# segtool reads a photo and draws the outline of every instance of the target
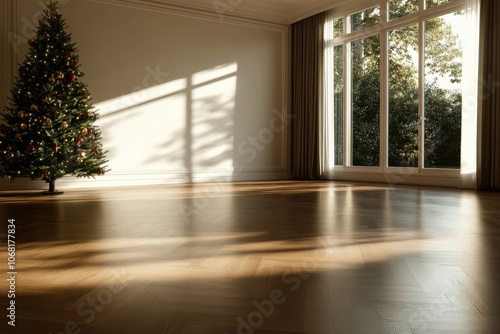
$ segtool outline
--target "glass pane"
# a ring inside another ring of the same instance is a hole
[[[428,8],[436,6],[447,3],[454,1],[455,0],[426,0],[425,5],[426,3],[426,8]]]
[[[461,82],[462,78],[462,53],[461,32],[464,22],[463,13],[452,13],[425,21],[425,95],[424,99],[425,127],[424,149],[425,153],[424,164],[425,168],[460,168],[461,130],[462,98]]]
[[[344,25],[343,22],[344,22],[343,18],[339,18],[334,20],[334,37],[339,37],[343,35],[344,33],[344,28],[343,30]]]
[[[335,125],[334,133],[335,165],[343,165],[343,137],[344,133],[343,128],[343,120],[344,122],[343,113],[344,101],[343,97],[344,91],[344,70],[343,66],[344,62],[343,50],[343,45],[334,46],[334,127]]]
[[[351,15],[351,31],[356,31],[373,26],[379,24],[380,20],[380,5],[375,7],[371,8]]]
[[[399,18],[418,11],[418,0],[391,0],[389,3],[389,20],[391,20]]]
[[[351,109],[352,125],[352,164],[355,166],[379,166],[380,138],[380,127],[379,123],[380,117],[380,39],[379,34],[351,42],[352,58],[352,105]]]
[[[389,142],[388,144],[389,166],[394,167],[418,167],[418,97],[419,93],[418,88],[418,24],[395,30],[389,32]]]

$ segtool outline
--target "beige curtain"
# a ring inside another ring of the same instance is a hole
[[[294,177],[301,179],[318,179],[321,173],[320,158],[320,114],[322,106],[321,97],[323,86],[323,70],[324,28],[326,13],[321,13],[293,24],[292,29],[292,110],[294,117],[293,121],[292,162]]]
[[[474,189],[477,187],[478,152],[478,112],[479,108],[478,89],[480,61],[479,62],[480,39],[480,0],[465,0],[465,15],[466,27],[464,28],[467,33],[463,34],[462,45],[463,49],[462,70],[462,97],[461,156],[460,179],[460,187]]]
[[[479,140],[478,173],[478,189],[491,189],[500,190],[500,65],[500,1],[496,0],[481,0],[481,26],[480,28],[482,57],[482,68],[480,72],[479,96],[480,102],[479,109]]]

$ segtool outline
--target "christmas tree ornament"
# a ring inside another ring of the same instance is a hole
[[[35,146],[30,144],[30,145],[27,146],[27,150],[30,154],[31,153],[35,152],[36,149]]]
[[[9,178],[13,181],[17,178],[41,179],[49,183],[49,194],[56,194],[55,181],[69,174],[78,177],[92,177],[106,173],[109,169],[105,166],[107,162],[101,142],[102,138],[100,130],[93,122],[99,117],[91,102],[91,97],[86,85],[82,81],[84,73],[79,71],[77,48],[71,40],[71,35],[66,32],[67,25],[58,11],[59,7],[56,1],[51,1],[43,11],[36,29],[36,37],[29,41],[29,48],[24,61],[19,67],[18,76],[11,91],[12,102],[2,115],[0,137],[0,176]]]
[[[48,128],[52,127],[53,123],[51,119],[47,118],[45,120],[44,118],[43,125],[45,127],[50,127]]]

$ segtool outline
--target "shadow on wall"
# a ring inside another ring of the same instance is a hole
[[[142,89],[123,96],[95,104],[101,115],[99,123],[114,171],[129,172],[139,169],[146,172],[153,172],[166,169],[190,174],[193,170],[206,167],[231,170],[233,161],[234,123],[238,65],[230,62],[205,71],[195,73],[189,77],[162,82],[169,74],[158,71],[153,75],[158,82],[157,86]]]

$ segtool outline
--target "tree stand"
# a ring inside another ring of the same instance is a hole
[[[61,191],[55,190],[55,180],[50,180],[52,181],[47,181],[49,184],[49,189],[48,191],[44,191],[43,194],[50,195],[57,195],[65,193],[63,192],[65,191]]]

